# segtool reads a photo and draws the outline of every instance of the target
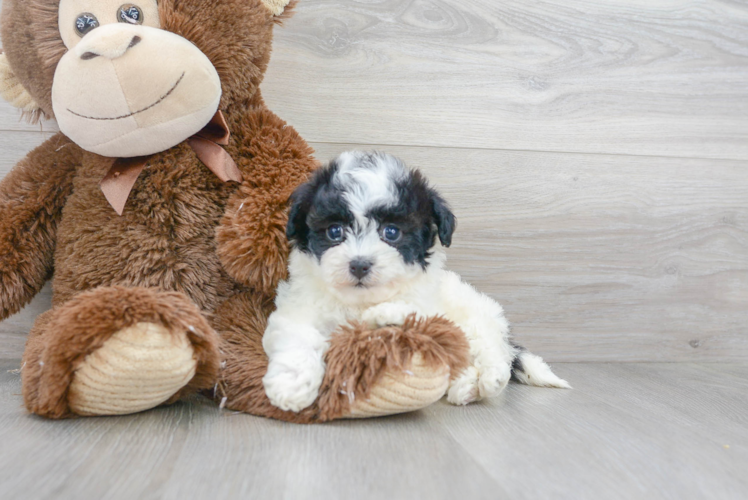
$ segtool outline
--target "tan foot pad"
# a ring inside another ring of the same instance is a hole
[[[193,356],[194,351],[186,335],[174,335],[160,325],[149,323],[139,323],[115,333],[101,348],[86,357],[83,363],[76,371],[69,389],[69,406],[75,413],[86,416],[99,415],[122,415],[146,410],[162,404],[189,382],[195,374],[197,363]]]
[[[447,365],[436,368],[426,365],[423,361],[419,352],[412,357],[410,368],[406,370],[398,369],[385,372],[366,400],[356,400],[351,403],[351,412],[347,418],[363,418],[381,416],[414,411],[425,407],[439,400],[447,392],[450,376],[450,371]]]

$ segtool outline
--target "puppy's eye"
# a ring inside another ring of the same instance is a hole
[[[392,243],[396,242],[400,239],[401,235],[401,230],[397,227],[393,225],[388,225],[383,228],[382,232],[382,236],[385,241]]]
[[[75,23],[75,29],[78,35],[82,37],[92,30],[100,26],[100,24],[98,20],[93,14],[89,13],[82,13],[76,18]]]
[[[326,232],[328,239],[332,241],[342,241],[343,237],[343,233],[344,233],[342,225],[338,224],[333,225],[329,226]]]
[[[141,9],[135,5],[131,4],[125,4],[120,7],[117,14],[118,22],[132,24],[143,24],[143,14]]]

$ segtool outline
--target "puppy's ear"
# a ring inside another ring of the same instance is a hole
[[[286,231],[286,235],[289,241],[297,245],[302,248],[306,247],[309,229],[306,221],[314,193],[314,190],[310,183],[305,183],[296,189],[290,198],[291,206]]]
[[[431,189],[430,196],[432,208],[432,216],[438,230],[438,234],[441,244],[445,247],[450,247],[452,236],[456,228],[456,219],[447,203],[435,190]]]

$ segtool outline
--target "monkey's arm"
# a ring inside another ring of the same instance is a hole
[[[239,126],[240,143],[232,153],[244,177],[243,183],[230,199],[224,216],[217,230],[218,254],[225,269],[236,280],[260,292],[271,294],[280,280],[286,278],[287,270],[288,244],[285,233],[289,198],[296,187],[303,183],[319,163],[313,158],[313,151],[294,129],[267,109],[262,106],[248,116]]]
[[[31,152],[12,169],[0,183],[0,321],[17,312],[39,292],[52,273],[57,227],[66,200],[72,189],[72,182],[79,149],[63,135],[58,133]]]

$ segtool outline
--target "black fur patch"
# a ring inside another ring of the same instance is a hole
[[[292,245],[304,252],[315,255],[319,259],[326,250],[340,243],[331,241],[327,238],[326,233],[328,227],[336,223],[346,226],[353,223],[354,218],[343,198],[343,192],[333,185],[333,179],[339,167],[334,160],[327,166],[316,171],[310,180],[298,188],[291,197],[292,206],[286,231],[287,236]]]
[[[511,379],[517,381],[519,381],[516,374],[519,372],[524,373],[524,367],[520,357],[522,353],[526,351],[524,347],[516,343],[512,339],[509,342],[511,346],[515,348],[516,352],[515,356],[512,362]]]
[[[397,242],[388,243],[398,250],[407,264],[419,263],[424,269],[437,235],[444,246],[449,246],[456,226],[456,220],[447,203],[429,184],[420,172],[412,170],[403,179],[396,181],[397,203],[370,209],[366,216],[376,221],[380,232],[386,225],[394,224],[401,230],[402,236]],[[287,236],[294,247],[320,258],[325,251],[340,243],[330,241],[326,236],[327,228],[336,223],[353,227],[355,219],[344,198],[341,188],[335,186],[333,181],[339,169],[338,161],[333,161],[317,171],[309,181],[297,189],[291,197],[292,204],[287,229]],[[361,167],[373,167],[372,159],[376,153],[362,158]]]
[[[443,245],[449,246],[456,223],[454,217],[446,203],[435,190],[429,187],[427,181],[419,171],[413,170],[403,179],[396,182],[397,204],[371,209],[366,215],[377,221],[380,232],[387,224],[395,224],[403,233],[399,241],[389,244],[398,250],[406,263],[412,264],[417,262],[425,269],[427,265],[427,258],[438,234]]]

